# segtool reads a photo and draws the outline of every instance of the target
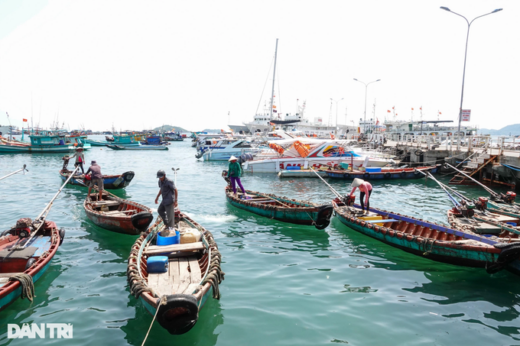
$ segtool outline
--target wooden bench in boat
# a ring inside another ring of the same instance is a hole
[[[104,200],[100,201],[92,202],[92,205],[96,207],[105,206],[116,206],[121,204],[121,202],[120,201],[110,200]]]
[[[154,290],[159,296],[177,294],[191,294],[199,284],[202,279],[202,275],[199,264],[195,256],[193,256],[169,259],[168,271],[164,273],[148,273],[148,286]]]
[[[162,246],[149,246],[144,252],[146,255],[151,256],[155,255],[168,253],[182,251],[192,251],[201,250],[205,248],[202,242],[195,242],[193,243],[177,244]]]
[[[114,216],[125,217],[128,215],[124,213],[124,212],[116,210],[114,211],[99,211],[103,214],[109,216]]]

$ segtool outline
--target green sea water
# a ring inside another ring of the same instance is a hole
[[[444,264],[409,254],[351,230],[336,219],[324,230],[282,223],[239,210],[227,204],[224,194],[225,183],[219,173],[228,167],[226,163],[197,161],[190,140],[171,143],[169,151],[114,151],[104,148],[94,148],[86,152],[86,161],[97,160],[104,174],[116,174],[132,170],[137,174],[128,188],[116,194],[154,208],[158,189],[155,174],[159,168],[171,173],[171,167],[180,168],[177,180],[180,208],[213,233],[223,257],[222,268],[226,275],[221,287],[221,300],[209,299],[201,312],[197,325],[187,334],[172,337],[155,322],[150,332],[146,345],[503,345],[520,344],[520,277],[505,271],[490,276],[484,270]],[[48,218],[67,230],[66,236],[49,269],[36,284],[35,302],[19,299],[0,313],[0,344],[25,345],[141,345],[152,321],[143,304],[130,295],[126,279],[126,261],[135,237],[112,233],[96,226],[87,219],[82,204],[87,192],[83,187],[66,186],[54,204]],[[0,181],[0,230],[6,230],[20,217],[36,217],[62,184],[58,174],[62,164],[60,154],[0,155],[0,177],[27,164],[29,172],[24,175],[19,174]],[[372,206],[446,224],[446,210],[452,207],[444,192],[433,182],[421,180],[375,182],[371,202]],[[273,174],[244,175],[242,181],[247,189],[327,203],[334,196],[318,178],[282,179]],[[7,339],[7,323],[73,323],[73,339]],[[329,180],[335,188],[345,194],[349,190],[349,182]],[[472,198],[484,194],[478,187],[460,187]]]

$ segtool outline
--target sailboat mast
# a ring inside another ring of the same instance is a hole
[[[278,37],[276,40],[275,55],[274,59],[273,78],[272,89],[271,98],[270,117],[272,120],[273,116],[273,109],[274,97],[275,79],[276,69],[277,55]]]

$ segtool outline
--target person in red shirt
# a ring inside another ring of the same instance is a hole
[[[83,152],[83,148],[79,147],[77,148],[76,149],[76,153],[71,157],[68,159],[76,158],[74,166],[77,167],[78,165],[81,169],[83,174],[85,173],[83,165],[85,161],[85,158]]]
[[[364,211],[364,205],[366,204],[367,208],[365,213],[369,213],[369,199],[373,189],[371,184],[361,179],[357,178],[355,179],[354,179],[351,185],[353,188],[350,195],[352,197],[355,191],[359,186],[360,192],[360,202],[362,211]]]

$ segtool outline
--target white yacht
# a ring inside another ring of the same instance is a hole
[[[296,138],[269,142],[270,148],[276,151],[276,155],[261,153],[256,156],[254,160],[242,163],[244,171],[254,173],[276,173],[294,166],[298,166],[305,170],[311,167],[318,170],[320,166],[326,166],[337,167],[341,162],[352,164],[355,170],[364,167],[382,167],[396,163],[391,159],[358,154],[348,147],[348,141],[328,140],[322,140],[306,138]]]
[[[198,149],[197,158],[201,158],[205,161],[227,161],[232,156],[237,157],[244,154],[254,154],[260,152],[261,149],[252,145],[248,140],[244,139],[227,138],[225,139],[207,139]]]

